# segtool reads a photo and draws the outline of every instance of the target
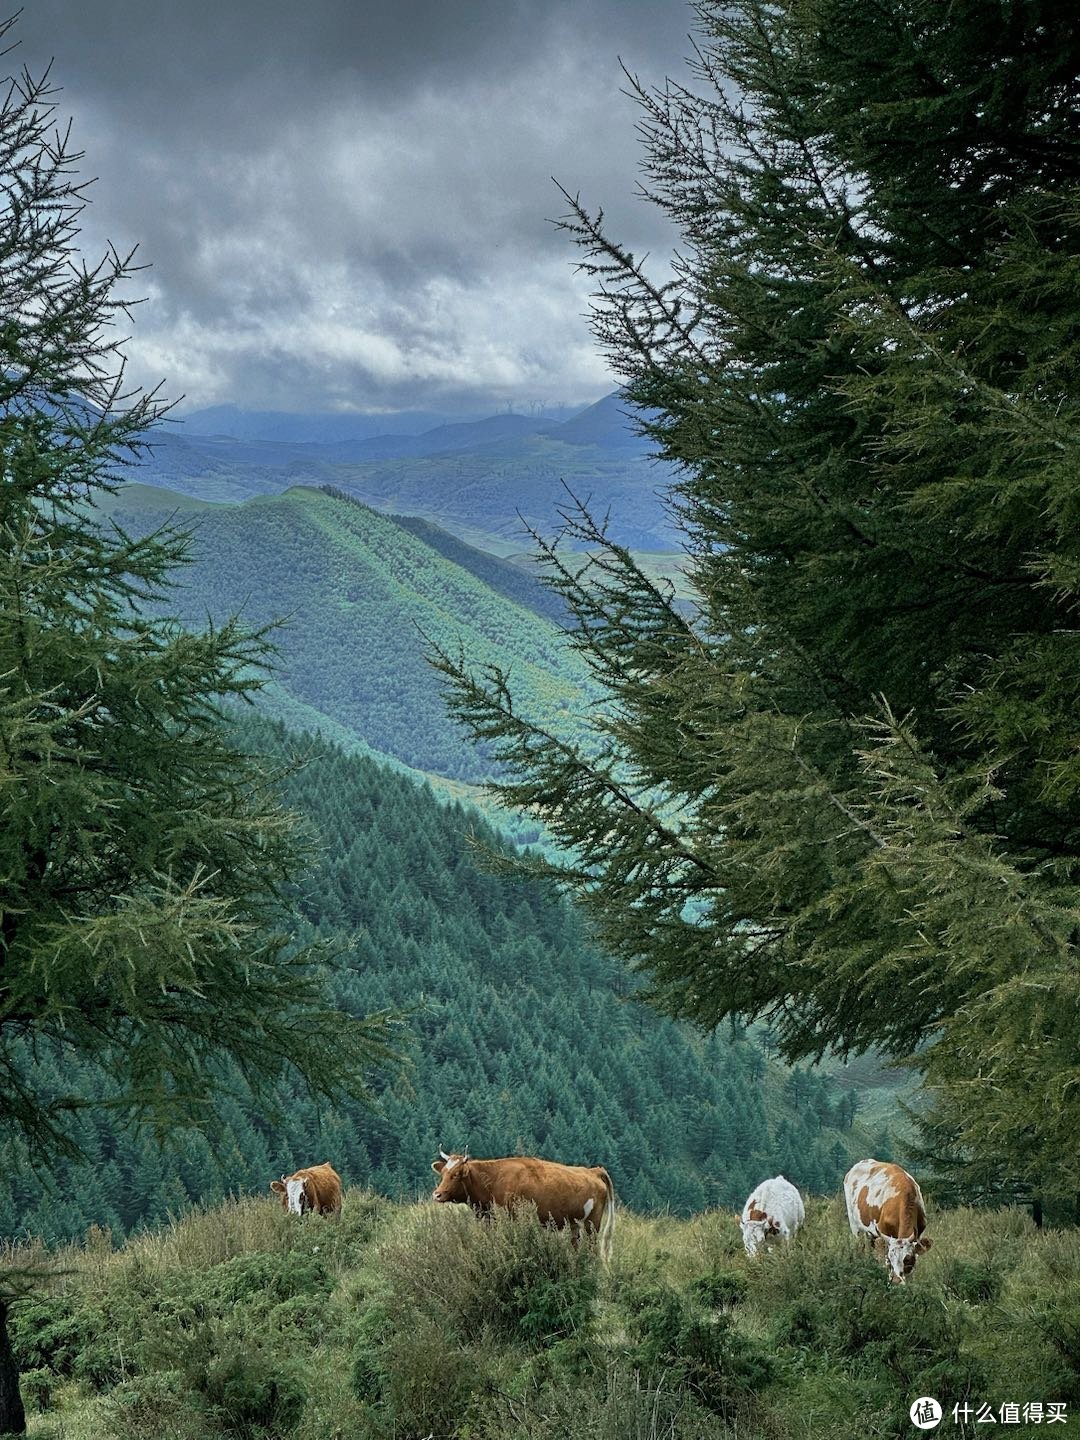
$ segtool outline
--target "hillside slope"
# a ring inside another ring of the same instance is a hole
[[[536,583],[511,567],[501,566],[497,590],[480,574],[485,558],[474,553],[472,567],[401,525],[345,497],[301,487],[239,505],[207,505],[147,486],[126,486],[102,507],[103,513],[133,533],[144,533],[174,516],[193,531],[193,564],[181,572],[167,602],[168,611],[192,626],[238,613],[254,627],[283,618],[273,687],[265,695],[266,710],[308,728],[325,716],[329,733],[342,740],[350,732],[371,749],[419,771],[473,784],[489,774],[485,751],[467,742],[446,715],[439,678],[423,657],[427,640],[452,648],[461,643],[475,663],[511,668],[523,698],[573,735],[594,702],[594,689],[582,661],[567,648],[557,627],[537,610]]]
[[[458,1206],[394,1205],[355,1188],[347,1192],[341,1221],[287,1215],[266,1196],[189,1218],[113,1252],[106,1236],[50,1256],[15,1251],[42,1272],[42,1292],[12,1308],[11,1329],[27,1395],[50,1412],[31,1419],[31,1435],[69,1440],[290,1440],[386,1440],[393,1436],[475,1440],[846,1440],[854,1436],[901,1440],[916,1433],[908,1414],[915,1397],[937,1396],[944,1410],[941,1433],[971,1438],[992,1424],[1024,1437],[1073,1418],[1080,1388],[1076,1323],[1080,1257],[1076,1230],[1037,1233],[1017,1212],[931,1212],[934,1245],[905,1287],[889,1286],[881,1266],[853,1243],[839,1202],[815,1202],[794,1245],[746,1260],[734,1215],[714,1211],[684,1222],[619,1213],[610,1270],[525,1216],[481,1226]]]
[[[391,1080],[377,1079],[378,1107],[345,1107],[320,1115],[304,1096],[286,1091],[277,1116],[252,1109],[238,1074],[230,1098],[203,1132],[175,1134],[165,1155],[147,1137],[116,1129],[108,1109],[92,1107],[72,1123],[89,1162],[56,1165],[45,1189],[33,1171],[12,1157],[0,1176],[0,1232],[78,1237],[92,1221],[120,1230],[159,1222],[194,1201],[215,1201],[234,1191],[263,1192],[269,1180],[303,1163],[331,1157],[345,1178],[391,1195],[414,1196],[430,1188],[430,1164],[440,1146],[496,1155],[521,1151],[609,1167],[627,1204],[684,1213],[717,1204],[736,1205],[759,1179],[780,1170],[813,1190],[833,1190],[853,1155],[889,1142],[860,1128],[855,1106],[834,1081],[773,1067],[750,1039],[719,1032],[707,1039],[627,998],[633,984],[623,970],[589,944],[576,911],[539,885],[491,874],[468,840],[500,843],[471,810],[437,803],[429,790],[357,756],[309,739],[300,745],[307,762],[284,783],[285,801],[307,819],[315,845],[313,871],[296,899],[301,937],[347,938],[351,961],[332,981],[337,1004],[359,1014],[387,1008],[406,1012],[409,1069]],[[241,732],[246,745],[279,761],[298,744],[280,729],[251,719]],[[33,1083],[48,1091],[55,1059],[40,1057]]]

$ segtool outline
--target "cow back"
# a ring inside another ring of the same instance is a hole
[[[845,1178],[845,1196],[851,1227],[854,1233],[873,1233],[892,1239],[912,1237],[918,1240],[926,1226],[925,1208],[920,1188],[913,1176],[894,1163],[865,1160],[852,1167]]]

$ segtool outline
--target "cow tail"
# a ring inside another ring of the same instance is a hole
[[[615,1221],[616,1199],[612,1180],[607,1171],[601,1167],[600,1174],[604,1182],[607,1192],[607,1202],[604,1209],[604,1214],[598,1232],[599,1250],[601,1259],[606,1265],[610,1259]]]

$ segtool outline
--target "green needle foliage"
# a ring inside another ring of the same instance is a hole
[[[877,1048],[921,1066],[933,1110],[924,1117],[929,1151],[971,1193],[1072,1196],[1080,1187],[1080,909],[1078,903],[1080,484],[1077,430],[1080,37],[1062,6],[1043,0],[941,5],[935,0],[746,0],[695,6],[700,29],[688,84],[633,88],[640,105],[647,193],[683,236],[669,279],[658,283],[574,196],[566,223],[597,286],[593,325],[658,451],[682,468],[674,499],[691,554],[698,613],[688,619],[579,506],[567,507],[561,539],[592,549],[590,567],[561,563],[560,539],[541,546],[577,622],[571,637],[610,696],[591,745],[570,745],[518,713],[508,678],[439,655],[457,716],[498,748],[514,774],[499,792],[540,815],[575,861],[550,868],[582,897],[608,946],[648,973],[657,1003],[710,1027],[729,1014],[767,1019],[788,1059]]]
[[[342,1015],[326,995],[327,955],[290,944],[282,896],[302,865],[291,818],[274,798],[273,775],[239,751],[223,710],[259,690],[269,639],[231,622],[194,634],[151,615],[188,550],[185,536],[167,527],[142,539],[89,523],[88,510],[145,443],[145,432],[165,408],[154,395],[124,393],[122,356],[113,326],[127,313],[122,295],[134,263],[113,253],[90,270],[75,251],[84,190],[72,177],[80,158],[54,129],[50,84],[24,73],[10,84],[0,112],[0,1052],[0,1124],[40,1162],[72,1149],[69,1113],[84,1104],[106,1104],[164,1130],[177,1121],[208,1123],[224,1056],[236,1062],[253,1093],[264,1097],[290,1071],[317,1095],[363,1094],[369,1066],[385,1056],[385,1021]],[[98,1071],[96,1098],[88,1102],[85,1080],[42,1093],[24,1078],[27,1043],[54,1056],[53,1074],[64,1075],[64,1060]]]

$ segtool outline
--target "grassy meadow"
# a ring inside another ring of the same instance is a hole
[[[39,1272],[35,1293],[13,1307],[11,1323],[35,1440],[254,1440],[296,1436],[306,1440],[560,1440],[693,1440],[717,1435],[759,1440],[823,1440],[914,1435],[907,1408],[918,1395],[937,1395],[947,1409],[939,1434],[986,1434],[973,1415],[983,1402],[1080,1401],[1080,1230],[1035,1230],[1021,1211],[933,1211],[928,1229],[935,1243],[906,1287],[890,1286],[883,1267],[849,1236],[840,1199],[811,1201],[806,1226],[794,1245],[747,1260],[734,1213],[712,1210],[685,1221],[619,1211],[610,1269],[525,1214],[480,1225],[463,1208],[394,1203],[356,1189],[347,1193],[342,1220],[287,1216],[271,1199],[247,1198],[186,1217],[114,1249],[109,1235],[93,1228],[79,1247],[21,1247],[8,1260]],[[952,1404],[972,1405],[969,1424],[953,1424]],[[1042,1433],[1044,1427],[1017,1423],[1006,1434]]]

